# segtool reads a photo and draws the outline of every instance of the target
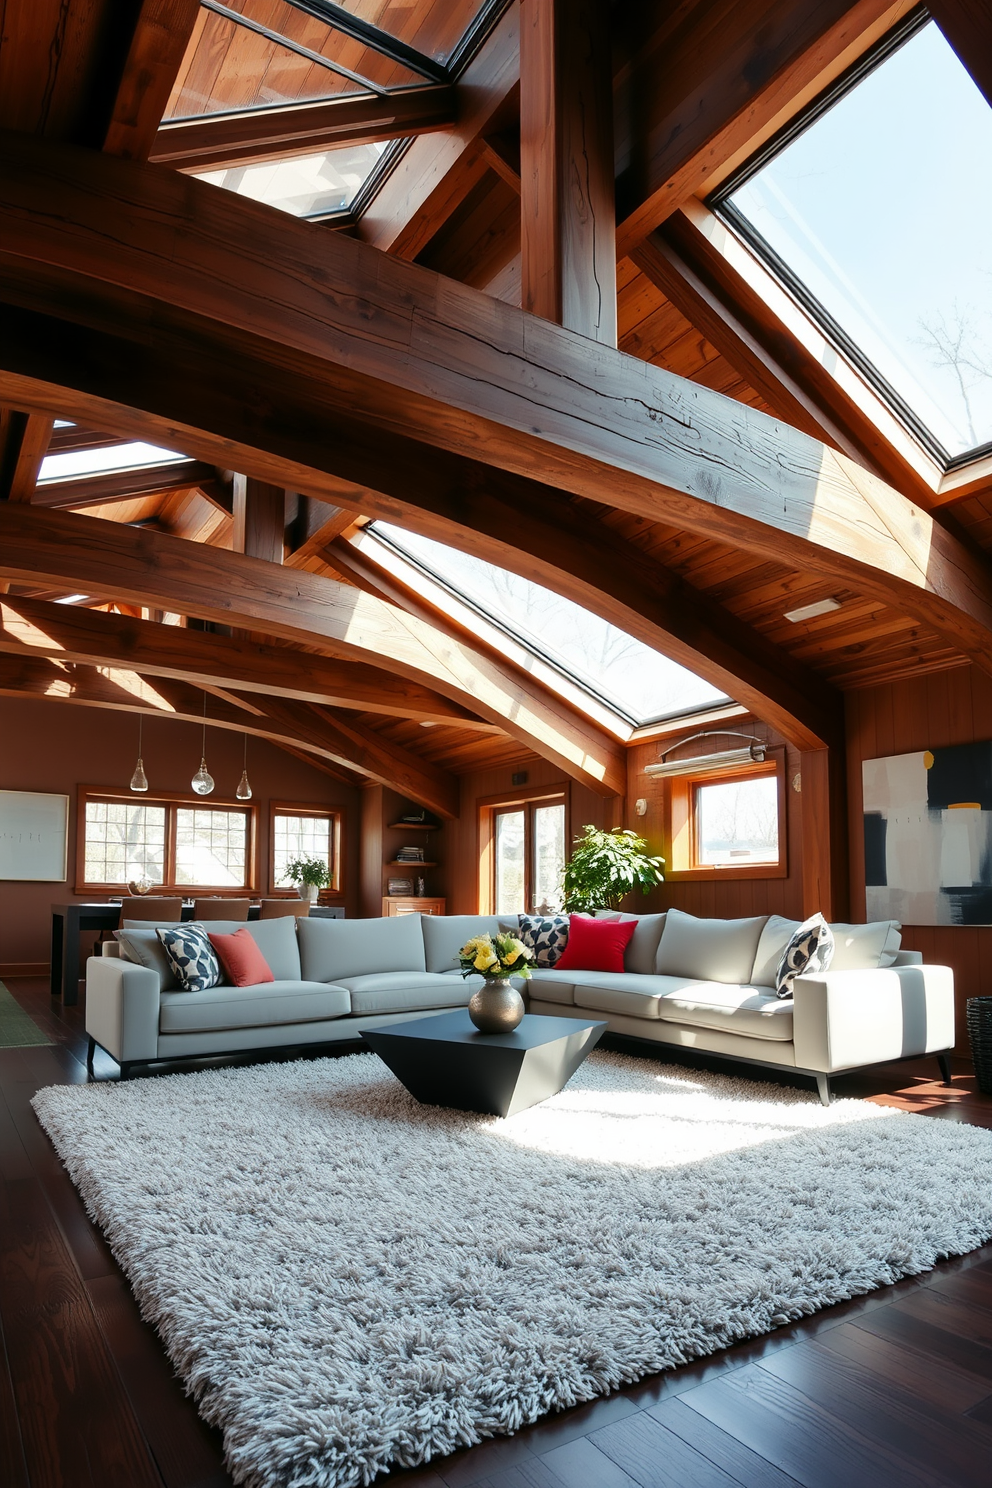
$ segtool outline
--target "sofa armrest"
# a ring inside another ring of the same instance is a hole
[[[157,1058],[160,996],[160,979],[155,971],[121,959],[92,957],[87,960],[85,1026],[88,1034],[120,1063]]]
[[[794,1042],[797,1067],[826,1073],[950,1049],[955,1041],[953,972],[949,967],[911,965],[859,971],[847,971],[799,977],[794,982]]]

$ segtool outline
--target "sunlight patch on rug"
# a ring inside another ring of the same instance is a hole
[[[974,1249],[992,1236],[992,1133],[851,1100],[824,1109],[811,1093],[596,1052],[556,1098],[506,1121],[418,1105],[373,1054],[42,1090],[33,1105],[205,1418],[222,1429],[230,1473],[249,1488],[354,1488],[391,1466],[413,1466],[597,1396]]]

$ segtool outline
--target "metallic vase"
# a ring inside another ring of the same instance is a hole
[[[513,1031],[520,1023],[525,1013],[525,1006],[522,998],[508,979],[490,979],[474,993],[468,1004],[468,1012],[473,1023],[481,1033],[505,1033]]]

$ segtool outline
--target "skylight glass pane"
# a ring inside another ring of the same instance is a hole
[[[201,179],[274,207],[300,218],[325,215],[347,209],[388,146],[388,141],[370,144],[348,146],[331,151],[253,165],[236,167],[200,174]]]
[[[951,458],[992,440],[992,111],[935,25],[929,23],[729,197],[729,201],[831,317]]]
[[[138,469],[187,461],[188,456],[159,448],[143,442],[134,442],[105,447],[89,448],[46,456],[41,465],[39,484],[61,481],[80,476],[103,473],[125,469]]]
[[[525,578],[434,541],[378,521],[371,528],[517,638],[528,649],[544,657],[617,712],[637,724],[725,701],[725,695],[686,669],[586,609]]]
[[[422,5],[411,4],[406,0],[357,0],[339,0],[343,7],[354,15],[375,25],[439,62],[446,62],[464,33],[484,7],[481,0],[445,0],[444,4]]]

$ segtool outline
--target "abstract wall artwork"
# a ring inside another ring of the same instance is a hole
[[[992,925],[992,742],[982,742],[863,761],[865,852],[868,920],[895,919],[910,925]]]
[[[66,877],[67,821],[69,797],[65,795],[0,790],[0,879],[30,881],[64,881]]]

